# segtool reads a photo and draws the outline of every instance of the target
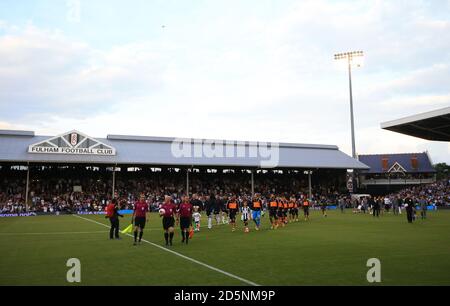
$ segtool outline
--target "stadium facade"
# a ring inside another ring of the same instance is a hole
[[[436,172],[432,165],[428,152],[423,152],[419,153],[376,154],[359,155],[357,159],[370,167],[370,170],[363,170],[359,171],[359,177],[360,188],[365,190],[369,193],[385,193],[398,190],[410,186],[433,183],[436,182]]]
[[[61,172],[68,168],[80,167],[84,169],[93,167],[112,178],[112,195],[114,195],[115,176],[123,172],[134,171],[137,167],[149,169],[162,168],[176,171],[186,182],[186,187],[189,191],[189,175],[198,172],[206,172],[213,169],[222,173],[230,169],[247,173],[254,193],[254,175],[273,171],[295,173],[309,176],[309,189],[311,190],[311,177],[320,178],[320,173],[338,177],[345,185],[347,169],[368,170],[368,166],[340,151],[337,146],[331,145],[249,142],[189,139],[181,139],[165,137],[128,136],[120,135],[109,135],[105,138],[94,138],[75,130],[55,136],[39,136],[30,131],[0,130],[0,173],[3,179],[14,169],[23,174],[24,188],[25,198],[28,198],[29,176],[38,173],[45,167]]]
[[[201,166],[242,167],[257,168],[264,164],[265,159],[264,154],[257,154],[263,143],[234,141],[183,139],[164,137],[128,136],[120,135],[109,135],[105,138],[93,138],[77,131],[72,131],[56,136],[35,136],[34,132],[24,131],[14,131],[2,130],[0,134],[0,162],[27,163],[69,163],[92,164],[129,165],[161,165],[186,167]],[[275,145],[280,149],[275,168],[304,168],[357,169],[367,169],[367,166],[340,151],[337,146],[328,145],[279,143]],[[173,143],[192,144],[191,156],[176,156]],[[224,147],[231,146],[233,153],[229,154],[229,148],[225,148],[226,152],[216,150],[208,155],[205,148],[209,146],[216,146],[222,143]],[[196,145],[203,147],[203,154],[196,154],[195,149]],[[239,147],[246,151],[239,155]],[[256,148],[254,156],[250,152],[252,148]]]

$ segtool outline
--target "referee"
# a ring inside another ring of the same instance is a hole
[[[414,202],[409,193],[408,193],[406,198],[404,200],[404,204],[406,209],[407,215],[407,219],[408,223],[413,223],[413,216],[415,208],[414,207]]]
[[[147,216],[148,210],[149,212],[148,205],[145,200],[145,196],[146,195],[142,194],[140,196],[140,200],[135,203],[135,206],[134,211],[132,217],[132,224],[133,222],[135,227],[134,230],[134,244],[132,245],[136,246],[139,242],[140,245],[142,238],[144,229],[147,221],[148,221]],[[139,235],[139,241],[138,239],[137,241],[138,237]]]
[[[166,246],[172,246],[172,242],[174,234],[174,226],[175,222],[174,215],[176,211],[176,205],[172,202],[172,198],[169,196],[165,196],[164,204],[160,207],[165,211],[162,215],[163,218],[162,221]]]
[[[179,219],[182,238],[182,243],[184,243],[188,244],[189,238],[189,229],[191,225],[192,221],[192,217],[193,207],[191,203],[189,201],[189,196],[184,196],[182,202],[179,206],[178,212],[179,218],[177,218],[177,224]]]

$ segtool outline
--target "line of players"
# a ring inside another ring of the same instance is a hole
[[[192,200],[187,196],[183,196],[180,204],[176,205],[170,196],[165,196],[164,202],[161,206],[159,211],[162,221],[166,246],[171,246],[173,242],[175,224],[180,226],[182,238],[182,243],[188,244],[190,236],[190,230],[194,222],[196,231],[200,231],[200,209],[203,208],[203,204],[196,196]],[[233,196],[226,202],[224,206],[214,205],[215,201],[208,201],[205,209],[208,219],[208,228],[212,228],[212,219],[214,215],[218,224],[220,220],[220,213],[222,213],[223,223],[230,223],[232,231],[236,231],[236,219],[239,214],[244,225],[244,231],[249,232],[249,224],[251,220],[255,223],[255,230],[260,231],[261,219],[264,214],[264,210],[263,201],[258,193],[254,198],[250,199]],[[278,197],[271,195],[266,204],[272,229],[276,229],[281,226],[283,227],[290,222],[299,222],[299,207],[303,208],[305,220],[309,220],[309,211],[310,203],[307,198],[297,199],[293,196],[289,198],[285,197]],[[136,204],[131,221],[134,225],[134,246],[141,242],[145,225],[148,220],[147,215],[149,211],[148,206],[145,202],[145,197],[142,195]],[[225,215],[229,220],[225,222]]]
[[[249,221],[252,220],[255,224],[255,230],[259,231],[261,223],[261,218],[264,213],[264,209],[263,202],[259,194],[256,194],[254,198],[250,200],[245,198],[237,199],[234,195],[226,203],[222,210],[222,222],[227,223],[229,222],[224,221],[224,216],[227,216],[233,232],[236,228],[236,216],[241,212],[241,218],[244,223],[244,231],[249,233]],[[304,204],[307,208],[309,207],[309,201],[304,201],[298,200],[294,197],[289,198],[283,197],[276,197],[273,194],[267,204],[267,209],[269,212],[269,216],[271,225],[271,229],[276,229],[280,226],[284,226],[290,222],[298,222],[299,206]],[[208,227],[211,228],[211,213],[207,209],[208,221]],[[309,218],[309,209],[307,209],[305,211],[306,220]],[[219,223],[218,211],[215,211],[216,219]]]

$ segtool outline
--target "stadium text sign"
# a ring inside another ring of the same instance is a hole
[[[114,150],[110,149],[101,149],[79,148],[74,148],[52,147],[30,147],[29,152],[30,153],[40,153],[61,154],[81,154],[102,155],[114,155]]]
[[[68,132],[39,142],[29,146],[28,151],[30,153],[55,154],[93,155],[109,156],[117,154],[115,148],[103,142],[75,130]]]
[[[30,213],[10,213],[0,214],[0,218],[13,217],[27,217],[36,216],[37,214],[33,212],[28,212]]]

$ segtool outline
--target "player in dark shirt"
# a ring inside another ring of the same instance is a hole
[[[303,211],[304,213],[304,217],[305,221],[309,220],[309,211],[310,203],[310,199],[309,199],[305,197],[302,202]]]
[[[205,205],[205,209],[208,221],[208,229],[211,229],[212,227],[212,222],[213,214],[215,203],[215,198],[214,194],[212,194],[206,197]]]
[[[236,216],[239,210],[239,207],[238,202],[235,196],[234,196],[228,201],[227,206],[227,207],[229,214],[230,222],[232,229],[232,231],[235,231],[236,227]]]
[[[323,217],[327,217],[327,211],[326,213],[327,207],[327,201],[325,197],[322,197],[320,201],[321,209]]]
[[[193,207],[193,208],[198,207],[198,211],[200,212],[200,211],[204,210],[203,204],[201,200],[199,199],[197,194],[193,194],[192,197],[191,203]]]
[[[290,197],[288,204],[289,210],[289,222],[293,222],[294,220],[294,213],[295,199],[294,197]]]
[[[161,206],[161,210],[159,211],[163,210],[163,212],[160,216],[162,217],[162,222],[164,233],[164,235],[166,246],[170,245],[172,247],[172,243],[174,234],[174,228],[175,220],[174,216],[175,214],[177,209],[176,205],[172,202],[172,198],[169,196],[165,196],[164,204]]]
[[[278,197],[277,199],[278,203],[277,218],[278,216],[278,227],[280,224],[283,228],[285,226],[284,219],[284,202],[282,198]]]
[[[268,204],[269,208],[269,216],[271,224],[271,229],[276,229],[278,226],[278,219],[277,214],[278,206],[278,202],[274,195],[272,194]]]
[[[288,224],[289,207],[289,205],[288,201],[284,196],[283,198],[283,222],[284,224]]]
[[[255,229],[258,230],[260,229],[261,218],[261,214],[263,206],[261,199],[259,194],[256,194],[251,204],[252,214],[252,218],[255,223],[256,226]]]
[[[226,196],[224,197],[219,199],[218,203],[220,208],[221,214],[222,224],[228,224],[229,222],[229,212],[227,207],[229,202],[227,197]]]
[[[296,199],[294,195],[292,198],[292,199],[294,202],[293,215],[293,219],[294,217],[295,222],[299,222],[298,216],[299,208],[300,203],[301,205],[300,199]]]
[[[179,205],[178,210],[178,214],[177,223],[179,219],[182,237],[182,243],[184,243],[188,244],[189,238],[189,231],[192,221],[193,206],[192,205],[189,201],[189,197],[184,195],[182,203]]]

